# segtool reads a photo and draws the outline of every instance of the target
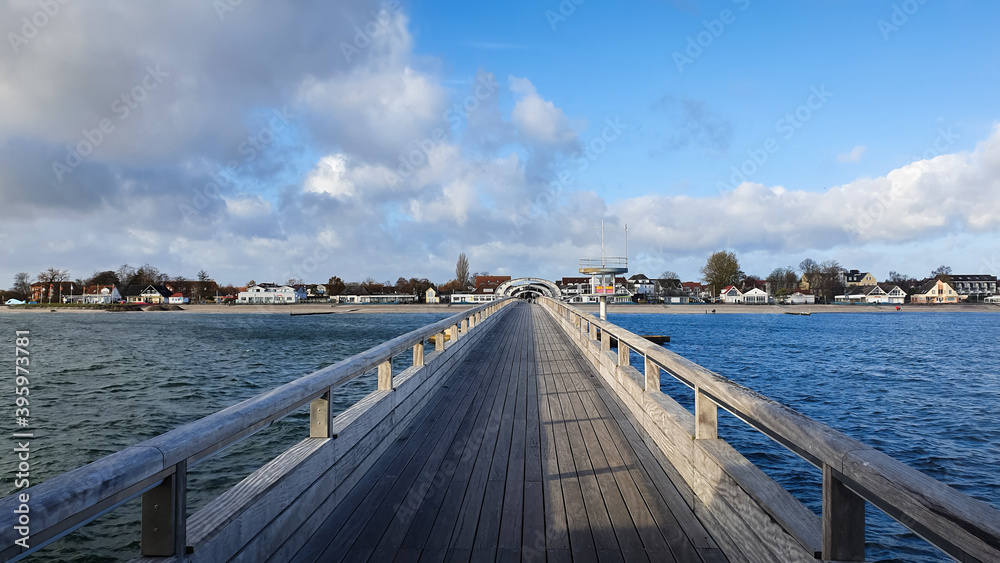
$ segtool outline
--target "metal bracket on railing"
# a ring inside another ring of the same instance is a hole
[[[163,480],[161,484],[143,494],[141,498],[141,555],[146,556],[184,556],[187,547],[186,520],[186,478],[187,460],[182,460],[176,464],[174,473]]]
[[[835,470],[827,464],[823,464],[822,501],[822,554],[824,560],[851,561],[865,561],[865,500],[852,491],[836,477]]]

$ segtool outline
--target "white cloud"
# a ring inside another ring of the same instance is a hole
[[[526,78],[520,78],[509,76],[510,89],[521,96],[516,103],[511,114],[513,124],[522,135],[530,142],[544,143],[557,146],[569,145],[577,141],[577,134],[571,127],[569,121],[561,109],[557,108],[553,102],[544,99],[539,96],[534,85]]]
[[[850,163],[859,162],[867,151],[867,147],[862,145],[857,145],[852,150],[847,153],[837,155],[837,159],[839,162]]]

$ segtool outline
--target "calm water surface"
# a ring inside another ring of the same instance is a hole
[[[1000,361],[997,357],[999,316],[990,314],[903,313],[899,314],[745,315],[609,315],[609,320],[638,333],[671,334],[669,349],[834,427],[980,499],[1000,508],[1000,418]],[[301,316],[263,315],[58,313],[50,314],[0,315],[0,358],[12,366],[13,330],[31,330],[32,374],[33,484],[79,466],[263,392],[398,335],[443,318],[445,314],[385,314]],[[303,410],[191,469],[189,505],[194,510],[308,434],[308,414]],[[40,552],[39,561],[127,561],[138,552],[138,500]],[[820,509],[820,472],[744,426],[732,416],[720,414],[720,434],[815,511]],[[870,560],[923,561],[948,560],[877,511],[868,511]],[[342,410],[376,387],[373,374],[350,384],[335,399],[335,409]],[[13,491],[13,460],[5,453],[0,466],[0,495]],[[664,390],[691,409],[692,394],[685,386],[664,380]],[[0,382],[3,397],[13,397],[11,377]]]

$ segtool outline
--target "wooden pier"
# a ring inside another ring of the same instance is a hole
[[[254,398],[31,488],[32,551],[134,498],[142,496],[141,561],[603,561],[754,562],[864,559],[866,503],[872,503],[959,561],[1000,561],[1000,512],[815,421],[679,357],[637,335],[551,299],[539,297],[537,305],[506,299],[472,309],[395,339]],[[310,412],[310,435],[192,515],[186,510],[186,468],[238,440],[307,405]],[[717,436],[717,410],[720,406],[816,466],[823,476],[823,514],[817,516]],[[378,389],[335,417],[328,403],[336,388],[369,372],[377,372]],[[660,375],[673,376],[690,387],[696,400],[693,414],[660,391]],[[7,524],[0,531],[2,560],[18,559],[29,553],[14,545],[15,533]],[[0,501],[4,522],[19,503],[13,496]],[[392,358],[411,357],[411,367],[395,374]]]

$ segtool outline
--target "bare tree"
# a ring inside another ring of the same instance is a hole
[[[133,285],[133,279],[136,273],[136,269],[130,266],[126,263],[119,267],[115,272],[118,281],[124,286]]]
[[[679,279],[679,275],[675,272],[670,270],[665,270],[660,274],[659,279]]]
[[[12,289],[12,291],[21,295],[25,298],[29,297],[31,293],[30,275],[26,272],[19,272],[14,277],[14,283]]]
[[[463,288],[468,286],[470,282],[469,267],[469,262],[464,252],[459,255],[456,265],[456,280],[460,283]]]

